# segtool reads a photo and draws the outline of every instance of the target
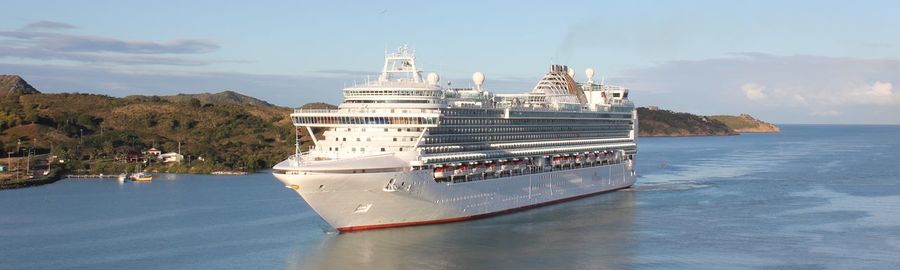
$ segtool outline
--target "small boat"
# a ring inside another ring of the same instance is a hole
[[[119,174],[117,178],[119,182],[123,182],[130,177],[128,175],[127,173],[121,173],[123,174]]]
[[[143,173],[145,172],[138,172],[138,173],[131,175],[132,182],[133,181],[152,181],[153,177],[151,174]]]

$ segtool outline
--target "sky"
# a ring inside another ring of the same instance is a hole
[[[630,98],[639,106],[651,106],[706,115],[747,113],[775,123],[841,124],[900,124],[900,1],[440,1],[73,1],[9,0],[4,2],[5,15],[0,17],[0,74],[19,74],[42,92],[81,92],[118,96],[235,91],[284,106],[296,107],[309,102],[340,103],[342,88],[379,73],[385,50],[407,44],[416,50],[418,64],[427,72],[436,72],[455,85],[469,85],[472,72],[479,71],[486,75],[485,89],[499,93],[528,92],[552,64],[565,64],[577,70],[576,80],[584,81],[584,68],[596,69],[595,79],[631,88]]]

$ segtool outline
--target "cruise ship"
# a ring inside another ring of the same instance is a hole
[[[414,51],[404,45],[395,52],[386,53],[382,70],[378,78],[343,89],[344,101],[335,109],[295,109],[291,116],[297,132],[295,154],[274,166],[273,176],[297,193],[330,225],[340,232],[461,221],[501,214],[584,197],[630,187],[635,181],[636,138],[638,123],[635,106],[628,100],[628,88],[593,81],[594,70],[587,68],[585,81],[578,83],[573,69],[563,65],[552,65],[531,91],[519,94],[498,94],[486,90],[484,73],[475,72],[469,88],[443,87],[438,73],[424,75],[417,65]],[[309,149],[301,149],[301,136],[308,136],[312,143]]]

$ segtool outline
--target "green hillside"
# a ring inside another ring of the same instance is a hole
[[[694,114],[657,109],[650,109],[642,107],[637,109],[639,120],[639,136],[698,136],[721,135],[736,135],[737,133],[723,123],[715,120],[708,117],[695,115]]]
[[[119,171],[130,166],[125,161],[129,153],[139,153],[154,146],[165,152],[177,151],[180,141],[182,154],[192,158],[193,169],[178,164],[175,168],[157,168],[165,170],[205,172],[216,170],[254,170],[268,168],[293,152],[294,133],[289,118],[290,109],[276,106],[232,92],[213,94],[202,94],[196,97],[190,95],[117,98],[103,95],[83,94],[47,94],[19,91],[2,98],[0,105],[0,146],[5,152],[25,153],[25,149],[34,148],[36,153],[52,153],[70,161],[71,169],[89,169],[94,172],[107,171]]]

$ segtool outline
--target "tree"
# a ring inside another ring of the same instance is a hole
[[[202,106],[201,102],[197,99],[195,98],[191,98],[189,102],[190,106],[194,108],[200,108]]]

